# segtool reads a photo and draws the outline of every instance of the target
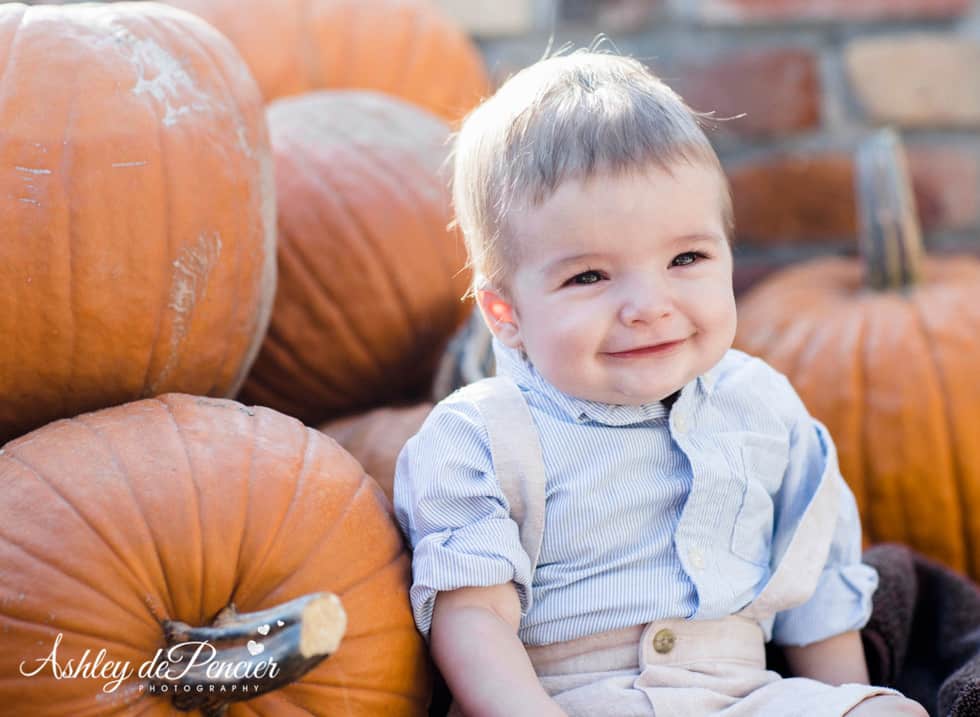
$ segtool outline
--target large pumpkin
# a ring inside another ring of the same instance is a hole
[[[234,395],[255,356],[269,318],[275,283],[275,213],[273,173],[261,96],[240,57],[222,35],[189,13],[153,3],[33,7],[0,3],[0,70],[5,78],[0,95],[0,327],[0,443],[56,418],[173,390],[214,395]]]
[[[242,393],[243,401],[275,407],[310,424],[392,403],[423,399],[426,395],[443,346],[464,317],[468,306],[459,300],[468,285],[463,244],[456,231],[446,228],[451,218],[449,192],[443,168],[448,152],[449,128],[436,117],[405,102],[374,92],[335,91],[279,100],[269,106],[268,119],[275,158],[279,213],[279,287],[269,333]]]
[[[364,469],[379,485],[389,499],[393,501],[393,487],[398,456],[407,441],[418,432],[433,407],[432,403],[425,402],[410,406],[394,406],[382,407],[360,414],[329,422],[320,426],[321,431],[335,440],[356,459],[360,462]]]
[[[826,424],[836,442],[843,474],[856,494],[866,534],[873,541],[900,541],[980,579],[980,380],[980,261],[969,257],[920,257],[917,226],[903,158],[892,139],[859,155],[860,203],[866,226],[862,247],[865,263],[844,258],[827,258],[789,268],[760,283],[740,299],[737,347],[763,358],[787,375],[812,413]]]
[[[267,101],[319,89],[343,88],[376,90],[408,100],[452,121],[473,107],[488,90],[488,78],[481,55],[471,40],[430,0],[204,0],[166,0],[201,16],[229,37],[246,59]]]
[[[5,445],[0,452],[0,690],[0,713],[8,715],[181,715],[171,705],[172,692],[153,691],[137,676],[125,680],[113,691],[103,691],[108,678],[54,678],[52,666],[37,662],[50,655],[58,635],[57,660],[63,667],[87,658],[89,666],[103,648],[106,659],[141,667],[163,646],[165,621],[179,620],[192,626],[208,625],[232,603],[241,612],[264,610],[309,593],[332,592],[340,598],[347,615],[347,631],[335,653],[294,684],[231,707],[227,717],[253,715],[424,715],[430,687],[427,656],[409,607],[410,559],[381,490],[334,441],[290,418],[265,408],[248,408],[232,401],[171,394],[58,421]]]

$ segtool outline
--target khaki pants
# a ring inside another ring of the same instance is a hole
[[[840,717],[864,699],[877,694],[898,694],[890,689],[853,684],[836,687],[805,678],[782,678],[779,674],[766,670],[763,632],[755,621],[737,615],[718,620],[665,620],[544,646],[528,646],[528,654],[544,688],[569,715],[687,717],[714,715],[729,717],[809,715]]]

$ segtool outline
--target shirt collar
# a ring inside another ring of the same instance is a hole
[[[638,405],[619,405],[581,399],[562,392],[544,378],[522,352],[506,346],[495,337],[492,342],[497,375],[507,375],[521,386],[544,396],[549,399],[571,418],[580,423],[591,421],[608,426],[623,426],[668,417],[669,409],[660,401]],[[710,395],[714,382],[713,371],[708,371],[690,382],[681,389],[682,398],[699,389],[704,395]]]

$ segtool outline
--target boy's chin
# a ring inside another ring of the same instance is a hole
[[[620,405],[635,406],[641,406],[656,403],[662,401],[672,395],[676,391],[672,391],[664,395],[651,395],[647,397],[627,400],[618,402]]]
[[[609,398],[604,402],[623,405],[634,406],[646,405],[665,400],[684,387],[689,381],[686,376],[676,375],[671,377],[672,380],[664,381],[663,371],[659,377],[642,376],[631,377],[631,380],[618,382],[610,387]],[[656,378],[660,378],[659,382]]]
[[[614,405],[635,406],[641,406],[655,403],[664,400],[682,388],[681,386],[668,390],[661,388],[653,391],[646,390],[642,391],[618,391],[605,394],[600,398],[593,398],[592,400]]]

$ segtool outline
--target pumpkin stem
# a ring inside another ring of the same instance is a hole
[[[860,234],[859,247],[864,263],[866,284],[876,290],[898,289],[907,291],[921,279],[922,239],[906,157],[900,138],[892,128],[886,128],[876,132],[859,145],[856,160],[856,188],[860,221]]]
[[[154,671],[148,680],[156,694],[172,694],[174,707],[183,711],[199,710],[207,717],[218,717],[224,714],[229,703],[248,700],[294,682],[336,650],[346,629],[346,614],[337,595],[317,592],[266,610],[239,614],[233,604],[221,611],[210,626],[194,627],[180,621],[164,621],[163,626],[167,647],[159,661],[170,664]]]

